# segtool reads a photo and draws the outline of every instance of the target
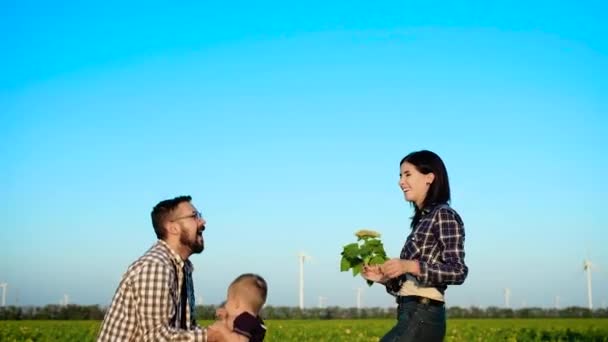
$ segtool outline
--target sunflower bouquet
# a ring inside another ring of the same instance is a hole
[[[352,269],[353,276],[357,276],[361,272],[364,265],[376,265],[384,263],[388,259],[382,243],[380,239],[380,233],[370,230],[360,230],[355,233],[358,242],[351,243],[344,246],[341,254],[342,258],[341,259],[340,269],[343,273]],[[367,280],[369,286],[373,285],[373,281]]]

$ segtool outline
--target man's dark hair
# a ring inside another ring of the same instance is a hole
[[[158,203],[153,209],[151,213],[152,224],[155,232],[158,239],[164,239],[166,236],[166,231],[164,226],[170,215],[177,207],[180,203],[185,202],[190,202],[192,198],[189,196],[179,196],[172,199],[164,200]]]

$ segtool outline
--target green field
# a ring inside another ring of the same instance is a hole
[[[453,319],[448,321],[448,330],[446,341],[608,341],[608,319]],[[293,342],[376,341],[394,324],[393,320],[364,319],[366,320],[267,320],[268,332],[266,342]],[[96,321],[0,321],[0,341],[94,341],[100,322]]]

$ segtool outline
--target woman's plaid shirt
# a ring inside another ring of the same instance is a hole
[[[423,210],[421,219],[408,236],[399,257],[408,260],[418,260],[420,267],[420,275],[416,277],[421,286],[434,286],[443,294],[448,285],[463,283],[468,273],[468,269],[464,261],[465,253],[464,248],[465,234],[463,222],[458,213],[447,205],[443,204]],[[396,296],[407,276],[403,275],[398,278],[392,279],[386,284],[388,291]]]
[[[193,300],[194,296],[191,273],[193,269],[189,260],[183,261],[163,240],[158,240],[147,252],[130,266],[124,275],[103,321],[97,341],[206,341],[206,330],[197,326],[191,316],[194,306]],[[186,311],[186,330],[180,329],[180,292],[184,269],[186,274],[189,302]]]

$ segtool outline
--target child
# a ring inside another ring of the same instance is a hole
[[[213,329],[217,329],[221,334],[225,341],[244,342],[259,342],[263,341],[265,335],[266,329],[262,320],[258,315],[267,298],[267,283],[261,276],[254,274],[249,273],[240,275],[230,285],[227,292],[227,299],[223,307],[218,308],[216,315],[219,320],[210,327]]]

